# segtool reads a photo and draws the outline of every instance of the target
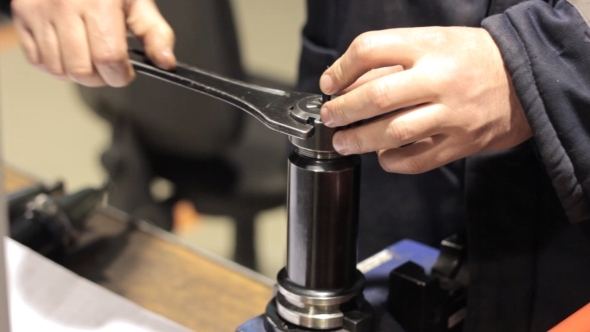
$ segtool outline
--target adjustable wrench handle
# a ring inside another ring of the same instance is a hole
[[[287,135],[303,139],[313,136],[314,126],[297,120],[291,116],[291,112],[301,100],[308,98],[314,95],[304,93],[276,90],[222,77],[179,62],[174,70],[168,71],[157,67],[149,61],[143,52],[135,50],[129,50],[132,65],[138,72],[208,95],[235,106],[244,111],[254,116],[269,128]]]

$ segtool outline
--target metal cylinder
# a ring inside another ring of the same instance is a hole
[[[363,275],[356,270],[360,180],[360,156],[343,156],[337,153],[332,144],[333,135],[338,129],[326,127],[321,120],[319,111],[323,100],[314,96],[302,100],[290,110],[293,117],[301,122],[314,125],[313,136],[305,140],[289,137],[296,148],[289,158],[288,221],[287,267],[279,272],[276,297],[273,304],[267,306],[267,316],[272,322],[270,331],[291,331],[284,322],[292,324],[303,330],[333,330],[359,332],[368,330],[357,324],[346,324],[353,321],[356,314],[360,312],[366,325],[371,321],[372,315],[365,312],[367,307],[361,292],[365,283]]]
[[[356,283],[356,270],[358,223],[358,211],[360,175],[360,159],[357,155],[332,159],[314,159],[303,156],[296,151],[289,158],[288,225],[288,253],[286,270],[290,281],[305,288],[320,290],[336,290],[351,288]]]

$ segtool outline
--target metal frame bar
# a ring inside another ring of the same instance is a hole
[[[4,177],[0,171],[0,246],[0,331],[10,331],[10,327],[8,293],[6,276],[7,276],[5,264],[5,250],[4,239],[7,233],[8,228],[6,204],[6,196],[4,190]],[[0,168],[4,165],[0,162]]]

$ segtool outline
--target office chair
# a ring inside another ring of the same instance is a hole
[[[284,136],[268,129],[252,117],[233,107],[208,97],[139,74],[135,82],[123,89],[102,88],[96,89],[80,87],[82,96],[92,109],[110,122],[113,128],[112,145],[102,156],[102,161],[109,175],[112,187],[109,192],[109,203],[139,218],[146,219],[167,230],[172,228],[171,207],[180,199],[189,199],[200,213],[232,216],[236,226],[234,261],[254,269],[256,265],[254,242],[254,218],[260,211],[284,204],[286,194],[287,150]],[[242,68],[230,4],[227,0],[169,1],[157,1],[160,9],[175,31],[177,39],[175,51],[180,61],[229,77],[249,81]],[[174,195],[166,201],[156,202],[150,192],[150,184],[156,176],[170,180],[175,186]]]

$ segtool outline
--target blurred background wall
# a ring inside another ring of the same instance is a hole
[[[75,88],[71,83],[61,82],[28,66],[9,29],[4,26],[2,37],[3,48],[0,54],[0,89],[1,129],[3,156],[6,162],[45,180],[53,180],[59,178],[66,180],[69,188],[74,189],[89,184],[98,184],[103,180],[103,174],[97,158],[110,139],[109,128],[82,103]],[[233,0],[236,21],[244,67],[248,73],[290,84],[295,83],[299,48],[299,32],[304,20],[304,1]],[[183,62],[190,64],[190,59],[179,59]],[[192,0],[169,0],[179,2]]]
[[[17,45],[15,37],[8,22],[4,21],[0,28],[0,128],[2,155],[5,163],[49,183],[59,179],[65,180],[68,190],[73,190],[90,185],[99,185],[104,179],[104,172],[99,162],[99,155],[110,142],[110,127],[90,110],[81,100],[75,86],[71,83],[58,81],[28,65]],[[262,77],[290,85],[295,84],[299,51],[299,34],[304,21],[304,1],[248,0],[232,0],[238,33],[239,45],[245,70],[250,75]],[[261,214],[257,221],[257,250],[260,255],[260,267],[263,272],[272,277],[284,263],[285,219],[284,207]],[[189,241],[226,257],[231,253],[231,223],[224,221],[222,217],[199,216],[198,228],[191,224],[177,233]],[[180,61],[191,64],[191,59],[180,59]],[[169,0],[179,2],[192,0]]]

